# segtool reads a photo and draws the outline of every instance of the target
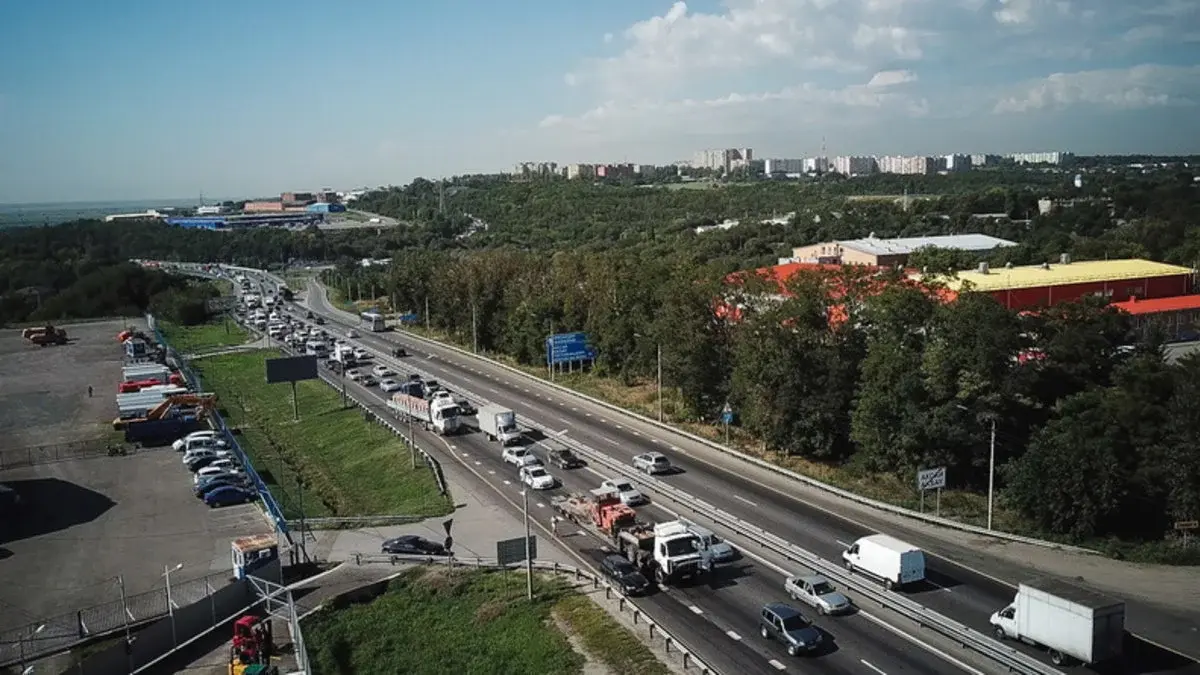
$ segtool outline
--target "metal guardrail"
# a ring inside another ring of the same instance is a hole
[[[651,477],[633,471],[631,467],[616,462],[610,457],[539,424],[526,421],[526,425],[562,442],[589,459],[625,477],[635,478],[655,491],[787,560],[806,565],[884,608],[895,612],[1007,667],[1013,671],[1030,675],[1061,675],[1061,672],[978,631],[931,610],[907,598],[847,573],[840,567],[783,539]],[[433,379],[438,379],[426,372],[364,343],[363,347],[378,358],[396,364],[399,369]],[[457,391],[481,404],[490,400],[457,386]],[[610,404],[595,401],[607,407],[628,412]],[[524,375],[521,371],[497,363],[497,365]],[[473,355],[453,347],[448,347],[468,355]]]
[[[533,560],[532,567],[540,571],[572,576],[576,579],[589,581],[595,590],[603,589],[606,599],[616,599],[619,611],[631,611],[634,625],[646,625],[651,639],[662,638],[667,653],[679,652],[684,671],[696,669],[703,675],[714,674],[718,672],[698,657],[695,651],[651,619],[631,600],[593,571],[552,561]],[[525,569],[524,561],[505,566],[500,564],[496,558],[461,558],[454,556],[450,558],[400,554],[356,553],[353,559],[356,565],[371,564],[438,564],[498,570],[504,569],[515,570]]]
[[[569,395],[580,398],[598,406],[635,418],[639,421],[676,434],[772,472],[867,506],[928,523],[980,535],[1047,548],[1079,553],[1099,555],[1099,551],[1092,549],[988,529],[954,520],[920,512],[865,497],[784,468],[746,454],[717,442],[551,381],[533,375],[511,366],[453,345],[435,340],[407,331],[396,329],[407,338],[449,350],[464,356],[481,360],[493,366]],[[344,311],[334,307],[334,311]]]
[[[109,443],[103,438],[83,441],[25,447],[0,448],[0,471],[55,462],[107,454]],[[136,448],[121,447],[128,453],[137,452]]]
[[[851,575],[837,565],[708,503],[641,472],[575,440],[559,434],[557,430],[525,419],[524,425],[575,450],[578,454],[618,475],[635,480],[697,514],[706,518],[764,549],[793,562],[802,564],[822,574],[883,608],[888,609],[959,644],[991,659],[1016,672],[1031,675],[1062,675],[1059,671],[976,630],[927,608],[904,596],[887,590],[865,579]],[[394,363],[399,370],[418,374],[427,379],[437,377],[364,343],[363,347],[378,359]],[[491,400],[456,385],[454,390],[481,405]]]
[[[304,527],[309,530],[318,529],[335,529],[367,527],[371,526],[380,527],[409,524],[424,521],[428,516],[412,515],[384,515],[378,516],[325,517],[313,518],[306,517],[303,522]]]

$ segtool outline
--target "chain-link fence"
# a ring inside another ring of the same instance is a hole
[[[52,617],[17,628],[0,632],[0,667],[32,661],[38,658],[63,651],[81,641],[112,633],[168,615],[168,596],[172,607],[179,608],[207,599],[230,582],[230,572],[220,572],[182,582],[173,581],[168,589],[164,578],[162,588],[121,598],[120,582],[115,578],[112,583],[112,601]],[[214,605],[214,622],[218,619]]]
[[[81,441],[26,447],[0,448],[0,470],[12,469],[105,454],[108,450],[109,442],[103,439],[90,439]]]

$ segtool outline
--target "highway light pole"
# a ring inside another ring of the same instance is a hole
[[[657,377],[658,421],[663,422],[664,415],[663,410],[663,381],[662,358],[662,345],[658,342],[657,349]]]
[[[473,303],[471,307],[472,315],[471,323],[472,329],[473,349],[473,353],[478,353],[477,317],[476,305]]]
[[[525,533],[525,552],[527,579],[527,599],[533,601],[533,589],[532,578],[533,568],[531,551],[530,532],[530,526],[528,506],[529,498],[529,488],[525,488],[522,492],[523,500],[523,513]]]
[[[174,605],[171,591],[170,576],[171,572],[180,570],[183,566],[183,563],[179,563],[172,567],[164,564],[164,573],[166,592],[166,598],[171,625],[172,633],[172,647],[178,646],[176,624],[174,614]]]
[[[994,489],[995,468],[996,454],[996,418],[993,414],[991,418],[989,464],[988,491],[987,526],[987,530],[991,531],[993,527]]]

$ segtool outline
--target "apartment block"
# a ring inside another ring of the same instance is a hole
[[[811,158],[805,158],[803,162],[803,173],[827,173],[830,169],[830,163],[828,157],[813,157]]]
[[[804,159],[768,159],[764,160],[763,169],[764,173],[771,175],[780,174],[799,174],[804,172]]]
[[[845,176],[857,176],[874,174],[878,172],[879,168],[878,163],[875,157],[863,156],[837,156],[833,162],[833,168],[836,172]]]
[[[520,162],[515,165],[513,172],[514,176],[525,178],[554,176],[559,173],[557,162]]]
[[[695,154],[692,164],[693,168],[727,171],[748,167],[753,160],[753,150],[749,148],[741,148],[739,149],[712,149],[699,151]]]
[[[1057,165],[1070,160],[1075,156],[1071,153],[1054,151],[1052,152],[1032,152],[1014,153],[1007,155],[1007,158],[1016,163],[1021,164],[1048,164]]]
[[[964,172],[969,171],[974,167],[971,155],[955,154],[951,154],[944,157],[945,166],[944,170],[948,172]]]
[[[980,168],[994,166],[998,165],[1002,160],[1001,156],[993,154],[972,154],[970,156],[972,168]]]
[[[922,175],[937,172],[939,163],[938,158],[923,156],[885,156],[878,158],[879,172],[909,175]]]
[[[571,164],[566,167],[566,177],[569,179],[583,179],[595,177],[595,165],[589,164]]]

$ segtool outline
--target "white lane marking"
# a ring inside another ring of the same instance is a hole
[[[505,480],[502,482],[506,485],[511,485],[511,481],[507,480]]]
[[[605,545],[601,545],[600,549],[604,552],[610,552],[611,550],[609,546]]]
[[[559,420],[563,422],[568,424],[572,421],[568,419],[563,417],[558,417]]]
[[[478,466],[482,464],[482,462],[477,460],[473,463]]]
[[[748,504],[753,507],[759,506],[754,502],[735,494],[733,497],[738,500]]]
[[[652,443],[659,444],[663,444],[661,443],[663,442],[656,438],[652,438],[651,441]]]
[[[578,411],[579,410],[578,407],[572,406],[571,405],[571,409],[574,411]]]
[[[690,605],[688,608],[689,610],[698,615],[703,614],[703,610],[700,608],[694,605]]]
[[[605,423],[612,423],[607,418],[601,417],[601,421]]]
[[[614,445],[619,445],[619,442],[613,439],[606,436],[600,436],[600,438]]]
[[[457,449],[458,446],[456,444],[452,444],[449,446],[453,449]]]
[[[569,429],[564,429],[556,433],[556,435],[561,436],[566,435],[569,431]]]
[[[524,388],[523,386],[522,390],[527,393],[531,391],[530,390],[529,388]]]
[[[782,663],[774,659],[772,659],[767,662],[774,668],[781,671],[786,670],[786,666]]]
[[[674,451],[682,451],[680,450],[682,449],[675,445],[669,445],[670,449]]]
[[[742,639],[740,635],[735,632],[731,630],[726,632],[727,636],[736,641],[740,641]]]
[[[836,543],[841,546],[847,548],[849,548],[849,544],[840,540],[835,540]]]
[[[489,474],[494,475],[496,474],[496,471],[494,470],[489,470]]]
[[[463,452],[459,454],[464,458],[468,458],[470,457],[469,453],[468,453]]]
[[[621,425],[619,424],[617,424],[615,425],[617,429],[623,430],[625,428]],[[606,419],[605,421],[607,421]]]
[[[641,436],[640,432],[639,432],[635,430],[631,430],[634,435],[637,436]]]
[[[593,416],[591,413],[585,413],[588,418],[589,416],[589,418]]]
[[[880,675],[887,675],[886,672],[875,666],[864,659],[860,659],[861,663],[866,666]]]
[[[545,503],[542,503],[540,502],[535,505],[539,508],[544,508],[546,507]]]
[[[489,391],[496,394],[500,394],[499,390],[496,390],[498,389],[492,387],[488,387]]]
[[[931,581],[927,577],[923,580],[938,589],[948,593],[952,593],[951,589],[940,585]]]

